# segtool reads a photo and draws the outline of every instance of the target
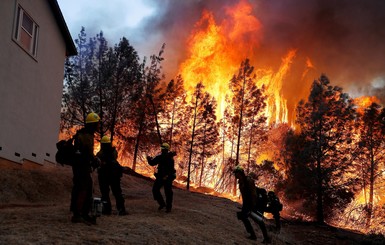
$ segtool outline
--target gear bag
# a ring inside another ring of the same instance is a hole
[[[267,193],[266,189],[257,187],[256,186],[257,203],[257,210],[263,212],[267,209],[266,208],[268,200]]]
[[[280,201],[279,199],[273,191],[269,191],[268,196],[267,204],[267,208],[272,211],[282,211],[283,207],[283,205]]]
[[[55,155],[55,158],[56,162],[62,165],[68,165],[72,166],[75,156],[75,148],[73,144],[73,138],[72,138],[68,140],[60,140],[60,141],[56,143],[57,151]]]

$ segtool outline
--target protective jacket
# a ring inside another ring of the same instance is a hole
[[[94,133],[87,131],[86,127],[81,129],[79,130],[75,136],[75,140],[74,144],[75,150],[75,160],[76,168],[80,170],[80,171],[83,170],[91,172],[93,166],[95,169],[95,161],[96,161],[94,153]]]
[[[255,184],[253,179],[247,176],[246,175],[243,179],[239,179],[238,181],[243,203],[242,210],[242,211],[247,212],[253,211],[256,209],[257,205],[257,200],[256,189]]]
[[[75,151],[74,163],[72,164],[73,178],[73,186],[71,196],[71,210],[75,216],[88,216],[91,209],[92,199],[92,178],[91,173],[92,169],[92,165],[95,161],[95,157],[93,153],[94,145],[94,134],[85,128],[81,128],[75,136],[75,141],[74,145]]]
[[[258,211],[258,203],[256,191],[256,187],[253,179],[248,176],[243,175],[238,181],[239,187],[242,197],[243,206],[242,207],[242,211],[240,217],[245,227],[247,232],[250,233],[250,237],[256,238],[254,230],[248,218],[251,211],[256,214]],[[266,227],[262,218],[258,219],[251,215],[250,217],[258,224],[262,232],[265,241],[269,241],[270,239],[268,236]]]
[[[122,177],[123,168],[122,167],[117,160],[118,154],[114,146],[109,149],[102,149],[97,153],[97,157],[100,159],[101,163],[100,167],[97,172],[104,172],[117,176]]]
[[[101,165],[98,169],[98,177],[100,190],[102,197],[102,201],[104,202],[103,211],[104,214],[111,214],[111,201],[109,195],[110,189],[111,189],[116,201],[116,206],[119,215],[126,215],[125,206],[125,201],[122,194],[121,183],[121,179],[123,172],[123,168],[117,160],[118,153],[114,147],[109,147],[103,148],[103,145],[102,148],[98,153],[97,156],[101,161]]]
[[[152,159],[150,157],[148,160],[149,165],[153,166],[158,165],[157,168],[155,175],[156,178],[160,178],[164,179],[167,178],[171,178],[175,179],[175,175],[176,171],[174,167],[174,163],[173,154],[172,152],[162,152],[161,154]]]

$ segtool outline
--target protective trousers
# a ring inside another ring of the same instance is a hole
[[[169,179],[170,178],[165,179],[158,177],[157,177],[154,183],[152,190],[153,195],[154,199],[158,202],[159,206],[162,207],[166,206],[166,210],[171,210],[172,206],[173,198],[172,184],[173,180]],[[163,185],[166,198],[166,202],[165,202],[161,193],[160,190]]]
[[[248,214],[244,214],[242,220],[243,223],[246,229],[246,230],[250,235],[256,237],[255,232],[251,224],[251,223],[248,218],[249,216]],[[268,239],[268,236],[266,227],[264,222],[260,220],[256,219],[251,216],[249,217],[256,223],[257,223],[261,230],[263,235],[264,239]]]
[[[109,194],[110,192],[110,187],[113,195],[114,195],[116,203],[116,207],[119,212],[124,211],[125,211],[125,201],[122,194],[121,183],[121,176],[115,174],[108,171],[107,172],[103,171],[99,171],[98,178],[100,190],[102,196],[101,198],[104,203],[103,208],[103,213],[106,214],[111,214],[111,202]]]
[[[92,179],[91,174],[88,170],[76,167],[73,167],[73,186],[71,194],[71,205],[70,209],[74,215],[88,215],[91,210],[92,202]]]

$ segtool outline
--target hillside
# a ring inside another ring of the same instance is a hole
[[[101,216],[97,221],[97,225],[74,224],[70,222],[71,214],[69,210],[70,191],[72,186],[72,173],[70,167],[52,166],[46,166],[35,170],[0,168],[0,244],[128,244],[261,244],[262,236],[257,226],[253,224],[256,229],[258,238],[256,242],[247,239],[247,234],[241,222],[237,220],[235,213],[241,205],[227,199],[210,196],[174,188],[174,207],[171,213],[158,211],[156,202],[152,198],[151,190],[152,181],[147,179],[125,174],[122,180],[122,186],[129,216]],[[283,220],[281,234],[268,233],[272,236],[272,244],[385,244],[384,241],[377,240],[363,235],[331,227],[305,223],[293,222]],[[268,227],[274,224],[272,220],[267,220]],[[99,196],[99,191],[95,189],[95,196]],[[94,186],[99,187],[95,181]],[[96,181],[96,173],[93,174]]]

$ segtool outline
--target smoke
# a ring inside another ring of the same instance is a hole
[[[283,50],[290,48],[298,49],[299,54],[310,58],[317,71],[324,73],[334,82],[348,90],[353,86],[371,87],[372,81],[377,78],[384,76],[385,70],[385,46],[383,42],[385,35],[383,24],[385,20],[385,2],[380,0],[369,1],[349,0],[332,1],[328,0],[296,0],[296,3],[281,0],[279,1],[263,1],[259,7],[260,14],[257,13],[265,27],[265,40],[273,48],[279,47]]]
[[[256,53],[254,62],[259,68],[269,67],[278,68],[282,59],[289,50],[296,50],[296,58],[292,65],[292,73],[287,79],[284,90],[287,96],[298,91],[308,91],[310,83],[323,73],[327,75],[333,84],[341,87],[352,96],[373,95],[380,96],[381,101],[385,102],[384,94],[376,81],[384,80],[385,76],[385,13],[385,1],[381,0],[364,1],[360,0],[264,0],[250,1],[253,7],[253,13],[262,25],[262,37]],[[143,37],[147,36],[147,41],[143,40],[141,47],[154,53],[158,51],[162,44],[166,43],[164,67],[168,77],[175,76],[179,65],[186,57],[186,41],[193,30],[196,22],[200,19],[203,9],[212,12],[218,23],[226,18],[225,9],[235,5],[237,1],[195,0],[184,1],[174,0],[146,0],[147,5],[155,6],[157,14],[147,18],[141,28]],[[304,78],[304,72],[308,59],[312,65]]]

